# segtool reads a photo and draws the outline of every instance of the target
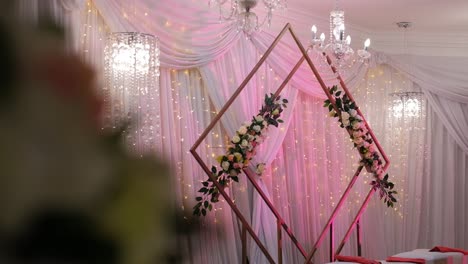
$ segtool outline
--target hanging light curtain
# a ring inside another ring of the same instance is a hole
[[[159,40],[152,35],[135,32],[121,32],[109,34],[105,50],[105,80],[104,95],[106,102],[106,109],[104,119],[105,125],[113,129],[118,129],[124,125],[125,141],[132,151],[140,155],[153,151],[160,140],[159,129],[160,125],[159,86]]]

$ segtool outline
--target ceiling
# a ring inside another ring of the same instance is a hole
[[[390,53],[406,53],[431,56],[461,56],[468,57],[468,0],[340,0],[338,4],[339,8],[345,11],[345,16],[347,32],[353,37],[353,45],[361,45],[366,38],[371,38],[371,48]],[[278,20],[280,25],[284,25],[284,22],[292,22],[297,31],[302,35],[304,41],[310,36],[310,28],[312,24],[316,24],[320,32],[328,32],[329,12],[334,9],[337,0],[287,0],[287,10],[282,13],[277,11]],[[406,30],[397,28],[396,22],[402,21],[412,22],[412,27]]]
[[[365,28],[372,32],[393,31],[399,31],[395,23],[401,21],[408,21],[413,22],[412,30],[416,32],[431,33],[458,33],[468,35],[468,0],[364,0],[340,0],[338,4],[340,8],[345,11],[345,17],[347,22],[360,27]],[[301,9],[310,13],[318,16],[329,13],[334,7],[336,2],[335,0],[288,0],[288,8],[293,9]]]

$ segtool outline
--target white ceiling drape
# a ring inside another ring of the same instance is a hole
[[[159,37],[161,41],[161,67],[180,69],[205,66],[217,60],[224,54],[233,48],[243,35],[238,33],[234,24],[226,23],[219,23],[217,16],[206,6],[194,1],[178,0],[173,1],[169,4],[163,1],[136,0],[132,1],[116,0],[94,0],[95,4],[112,31],[121,31],[136,30],[153,34]],[[377,64],[385,63],[407,74],[410,79],[421,86],[434,110],[439,116],[449,132],[466,154],[468,151],[468,89],[468,58],[384,55],[376,52],[373,59]],[[269,64],[280,77],[284,78],[300,58],[299,49],[291,45],[292,41],[286,38],[286,42],[281,42],[276,49],[267,60]],[[308,67],[304,63],[291,81],[298,90],[323,99],[323,92]],[[344,78],[348,85],[353,87],[359,84],[367,69],[365,65],[358,63],[353,67],[344,71]],[[251,42],[260,53],[265,52],[274,38],[269,32],[262,32],[252,35]],[[315,60],[322,74],[328,85],[335,83],[334,76],[323,61]],[[250,59],[252,54],[244,51],[243,56]],[[75,4],[76,9],[81,5]]]
[[[375,53],[374,59],[377,64],[387,64],[407,75],[408,78],[419,85],[426,96],[429,103],[439,117],[451,136],[453,137],[463,151],[468,155],[468,58],[411,56],[405,55],[386,55],[382,53]]]

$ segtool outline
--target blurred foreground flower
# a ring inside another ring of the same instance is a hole
[[[99,129],[101,102],[96,93],[93,71],[76,56],[65,53],[60,31],[53,27],[32,30],[15,24],[14,29],[4,20],[0,26],[0,65],[0,187],[0,262],[19,263],[165,263],[173,245],[173,225],[175,214],[171,209],[171,195],[169,191],[169,173],[166,166],[154,157],[137,158],[129,155],[121,143],[119,134],[103,134]]]

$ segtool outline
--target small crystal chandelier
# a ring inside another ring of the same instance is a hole
[[[286,7],[286,0],[262,0],[264,5],[267,10],[267,14],[263,21],[260,24],[256,14],[251,10],[258,4],[259,0],[210,0],[209,5],[216,4],[219,8],[220,19],[225,20],[232,20],[236,22],[238,31],[242,31],[248,35],[250,35],[255,31],[256,31],[266,23],[269,27],[271,24],[272,15],[274,10],[283,9]],[[224,7],[226,3],[230,3],[230,7],[228,12],[225,11]]]
[[[127,125],[124,132],[127,145],[135,152],[140,155],[150,152],[156,148],[158,139],[157,130],[160,124],[159,114],[160,110],[159,103],[159,53],[159,40],[152,35],[135,32],[118,32],[109,35],[104,51],[105,57],[105,77],[104,96],[106,108],[104,119],[104,123],[106,127],[117,129],[123,125]]]
[[[325,35],[323,32],[318,39],[317,34],[317,29],[314,24],[311,29],[312,33],[312,39],[311,43],[314,48],[333,56],[338,66],[341,67],[347,65],[354,54],[354,50],[350,47],[351,41],[351,36],[349,35],[345,36],[345,24],[344,11],[339,9],[338,8],[338,1],[336,1],[335,9],[330,12],[330,35],[328,44],[325,45]],[[368,51],[368,47],[370,46],[370,39],[367,39],[364,44],[364,48],[357,52],[358,57],[362,61],[369,59],[371,55]]]
[[[418,118],[423,115],[423,112],[425,107],[424,100],[422,92],[399,92],[395,93],[390,94],[393,98],[391,109],[394,118],[406,120],[414,118]]]
[[[425,101],[422,92],[408,91],[406,92],[398,92],[389,94],[393,97],[391,108],[391,110],[394,118],[401,119],[405,121],[416,118],[422,117],[425,111]],[[408,54],[408,51],[406,35],[408,28],[410,28],[412,24],[411,22],[397,22],[396,24],[398,28],[403,29],[404,33],[403,41],[404,47],[404,54]]]

